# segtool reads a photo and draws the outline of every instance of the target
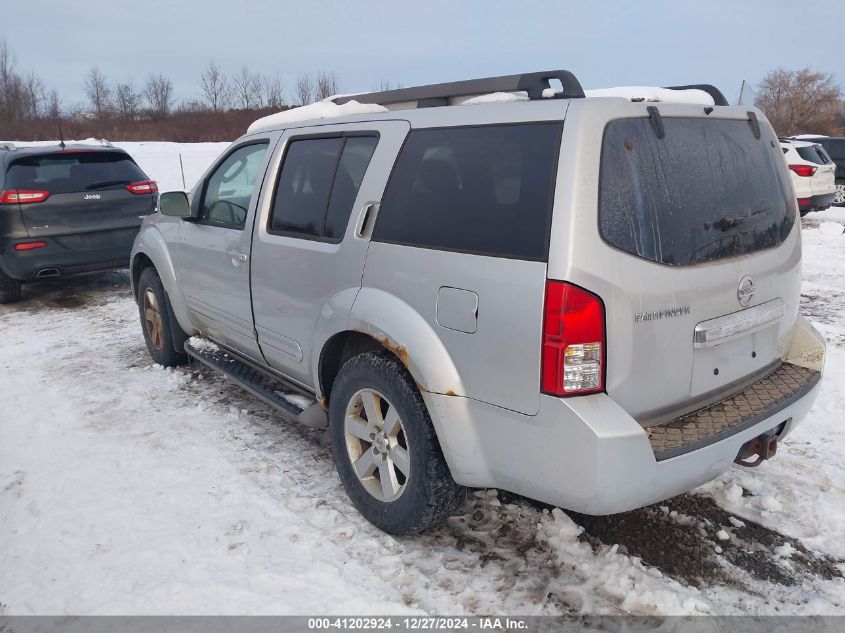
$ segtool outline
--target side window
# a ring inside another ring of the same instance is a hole
[[[250,201],[265,153],[269,143],[257,143],[240,147],[232,153],[221,163],[208,180],[204,194],[201,215],[202,221],[208,224],[243,230]]]
[[[376,136],[353,136],[349,137],[319,138],[294,140],[289,143],[277,182],[269,226],[271,232],[290,233],[338,242],[343,238],[354,202],[377,143]]]
[[[411,131],[399,156],[383,199],[373,236],[374,240],[438,249],[543,261],[547,256],[549,227],[561,125],[557,123],[515,124]]]

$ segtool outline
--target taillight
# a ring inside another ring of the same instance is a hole
[[[31,242],[19,243],[15,245],[15,251],[26,251],[46,247],[48,243],[41,241]]]
[[[48,191],[27,190],[19,190],[13,189],[0,192],[0,204],[25,204],[42,202],[47,199],[50,195]]]
[[[794,165],[789,165],[788,168],[799,176],[804,177],[809,177],[814,175],[817,170],[817,167],[808,165]]]
[[[805,206],[811,204],[812,199],[810,198],[798,198],[797,200],[797,204]]]
[[[154,181],[141,181],[126,185],[126,187],[132,194],[146,194],[157,193],[158,191],[157,183]]]
[[[599,297],[577,286],[565,282],[548,280],[546,286],[542,352],[541,384],[543,393],[559,396],[578,395],[605,391],[605,358],[606,354],[604,305]]]

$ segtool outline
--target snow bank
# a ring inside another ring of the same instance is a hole
[[[616,87],[585,90],[585,95],[590,98],[601,97],[619,97],[633,101],[666,102],[696,104],[714,105],[714,100],[709,94],[702,90],[694,89],[678,90],[649,86],[622,86]]]
[[[362,104],[354,100],[339,105],[329,101],[321,101],[311,104],[272,114],[258,119],[249,126],[248,132],[254,132],[262,129],[311,120],[340,117],[349,115],[388,112],[387,108],[376,104]]]
[[[811,220],[831,221],[838,222],[845,225],[845,207],[839,206],[834,206],[822,211],[816,211],[806,214],[805,218]]]

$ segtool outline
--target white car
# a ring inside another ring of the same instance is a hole
[[[792,182],[801,215],[814,211],[827,209],[833,202],[836,191],[835,174],[836,165],[821,145],[807,141],[787,139],[781,139],[781,146],[789,169]]]

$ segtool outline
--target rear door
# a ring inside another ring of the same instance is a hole
[[[599,175],[590,182],[575,169],[572,178],[582,178],[573,208],[582,209],[598,201],[598,227],[590,213],[578,212],[572,226],[555,225],[549,276],[569,280],[599,294],[605,302],[607,325],[607,392],[642,423],[659,422],[722,397],[767,372],[780,361],[790,344],[800,291],[800,239],[796,208],[779,144],[771,128],[761,120],[758,129],[743,111],[707,116],[694,107],[660,105],[663,115],[658,125],[647,116],[612,119],[616,111],[595,125],[602,143],[600,166],[585,157],[583,168]],[[639,106],[625,104],[628,111]],[[595,137],[587,125],[584,132]]]
[[[13,161],[7,171],[5,188],[21,191],[39,192],[47,195],[43,201],[21,205],[22,218],[31,238],[52,237],[60,244],[71,250],[107,250],[125,248],[127,256],[143,217],[154,211],[156,187],[127,154],[121,151],[65,150],[42,155],[29,155]]]
[[[392,165],[410,126],[404,120],[297,128],[286,133],[276,152],[264,187],[259,219],[256,224],[251,267],[255,324],[262,353],[271,366],[306,384],[310,384],[312,355],[321,320],[335,314],[346,315],[361,284],[362,268],[370,240],[360,227],[380,200]]]
[[[452,394],[469,397],[528,414],[538,412],[540,387],[540,352],[549,228],[562,122],[529,122],[412,130],[398,159],[380,209],[364,271],[364,288],[383,291],[404,302],[427,323],[448,351],[462,381],[451,389]],[[397,340],[397,344],[413,350],[418,341]]]

